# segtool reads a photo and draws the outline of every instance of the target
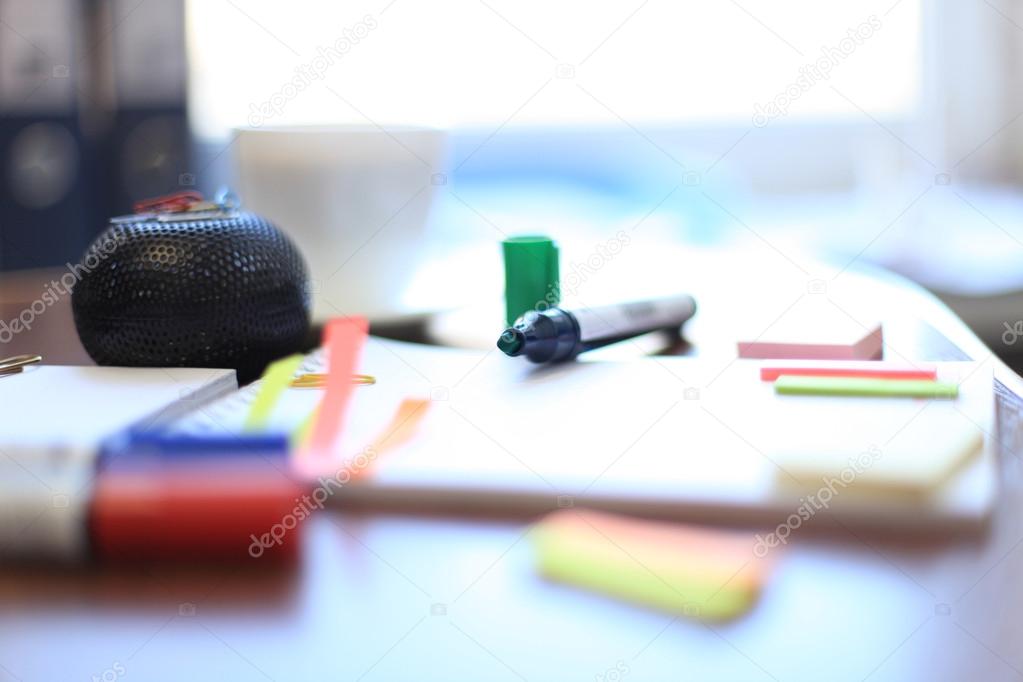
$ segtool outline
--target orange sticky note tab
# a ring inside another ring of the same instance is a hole
[[[765,580],[770,560],[753,552],[757,541],[752,533],[725,532],[690,526],[647,521],[583,510],[565,510],[552,513],[535,527],[532,534],[541,573],[549,578],[648,606],[707,620],[723,620],[740,615],[753,605]]]
[[[389,423],[375,440],[363,450],[371,454],[374,458],[385,452],[398,447],[412,438],[418,425],[426,413],[430,401],[425,399],[407,398],[401,404]]]
[[[318,408],[308,444],[303,454],[314,459],[327,459],[335,453],[344,425],[344,421],[354,386],[350,378],[355,371],[368,331],[368,322],[362,317],[335,318],[327,323],[324,334],[324,344],[326,355],[327,372],[325,392]]]
[[[301,477],[312,479],[325,475],[349,481],[366,477],[371,473],[379,457],[392,450],[397,448],[412,438],[418,426],[427,412],[430,401],[425,399],[407,398],[401,403],[389,422],[371,443],[352,455],[345,457],[340,465],[334,463],[302,460],[294,463],[295,472]]]

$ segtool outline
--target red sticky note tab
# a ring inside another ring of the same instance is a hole
[[[304,454],[308,457],[320,459],[328,458],[334,453],[343,429],[345,417],[354,387],[351,377],[355,372],[368,331],[368,324],[365,318],[359,317],[335,318],[327,323],[324,334],[327,370],[325,391],[317,412],[317,416]]]
[[[866,367],[861,365],[844,367],[836,366],[770,366],[760,368],[761,381],[773,382],[781,376],[847,377],[856,378],[875,378],[899,380],[936,380],[937,376],[936,368],[926,368],[898,367],[875,362],[876,367]]]

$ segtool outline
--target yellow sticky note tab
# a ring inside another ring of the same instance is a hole
[[[532,532],[540,573],[549,578],[648,606],[705,620],[725,620],[742,614],[755,604],[771,560],[754,554],[756,540],[752,534],[724,532],[688,526],[638,520],[620,516],[581,510],[566,510],[553,513],[539,523]]]
[[[318,406],[312,410],[292,432],[289,439],[290,447],[294,450],[301,450],[308,441],[312,426],[317,416]]]
[[[272,363],[263,374],[258,390],[247,415],[243,427],[244,432],[260,431],[266,427],[274,407],[283,393],[287,390],[293,376],[303,361],[303,355],[295,354]]]
[[[782,375],[774,382],[775,393],[789,395],[885,397],[934,398],[955,398],[958,394],[958,385],[953,382],[944,382],[925,380],[913,380],[855,377],[790,376]]]

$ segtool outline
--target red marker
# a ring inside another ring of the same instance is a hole
[[[258,559],[291,561],[296,557],[300,524],[301,488],[276,471],[183,471],[145,471],[109,472],[99,476],[90,515],[91,535],[95,552],[100,559],[118,562],[254,562]]]

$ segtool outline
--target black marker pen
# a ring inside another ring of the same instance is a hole
[[[679,296],[569,311],[561,308],[550,308],[544,311],[530,311],[518,319],[514,325],[503,332],[496,346],[508,356],[516,357],[522,355],[535,363],[554,362],[570,359],[582,352],[657,330],[677,329],[695,314],[696,303],[690,295]]]

